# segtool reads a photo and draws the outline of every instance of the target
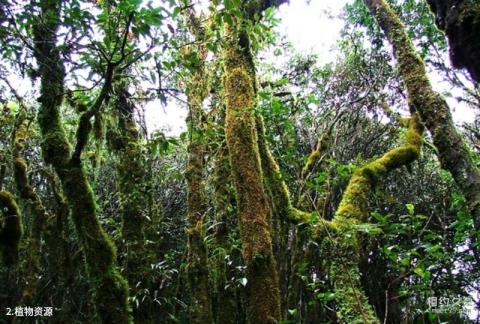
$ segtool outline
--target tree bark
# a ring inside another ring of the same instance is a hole
[[[436,24],[439,29],[445,32],[449,42],[450,50],[450,56],[453,66],[457,68],[466,68],[473,79],[480,84],[480,3],[475,1],[463,0],[426,0],[436,18]]]
[[[81,162],[80,156],[76,156],[81,150],[73,154],[63,126],[60,111],[64,93],[64,86],[65,70],[56,44],[57,38],[56,34],[60,25],[60,16],[61,0],[41,0],[39,4],[41,12],[33,27],[35,49],[34,54],[37,60],[41,82],[38,121],[43,140],[42,151],[45,162],[53,166],[61,182],[63,190],[70,207],[73,220],[84,250],[90,282],[92,286],[97,314],[103,323],[130,323],[130,318],[127,300],[128,296],[128,287],[127,283],[120,274],[115,265],[116,253],[113,245],[98,221],[95,197],[90,186]],[[79,134],[78,139],[82,140],[83,134]]]
[[[418,112],[422,120],[432,136],[434,144],[438,151],[438,156],[442,167],[451,173],[457,185],[465,197],[469,205],[476,229],[480,229],[480,172],[473,162],[468,149],[462,137],[455,128],[449,108],[444,98],[434,91],[428,79],[424,63],[416,53],[413,45],[407,34],[403,25],[396,14],[384,0],[364,0],[371,13],[376,19],[388,38],[393,48],[393,53],[397,60],[398,67],[407,91],[410,110]]]
[[[236,32],[229,27],[228,38],[232,40],[225,49],[224,85],[226,101],[226,126],[225,133],[237,196],[239,220],[242,243],[242,252],[246,267],[247,283],[246,287],[247,299],[247,317],[250,323],[277,323],[280,319],[280,301],[278,277],[273,252],[269,221],[271,211],[269,207],[263,184],[263,175],[261,167],[257,137],[256,124],[253,110],[256,93],[255,76],[252,55],[250,51],[248,35],[242,30],[243,21],[237,21],[235,25],[240,31]]]
[[[187,184],[187,216],[189,224],[188,235],[188,251],[187,272],[191,294],[190,311],[190,323],[205,324],[214,323],[212,304],[211,284],[209,276],[207,247],[204,238],[204,220],[207,215],[208,208],[206,198],[204,179],[206,151],[205,136],[202,118],[203,114],[202,104],[208,94],[208,75],[203,57],[207,50],[204,45],[188,46],[186,53],[197,56],[197,63],[191,67],[191,74],[187,86],[187,99],[189,111],[187,122],[189,131],[190,141],[188,148],[188,155],[187,168],[185,173]],[[198,42],[205,41],[205,28],[191,11],[187,17],[190,29]]]

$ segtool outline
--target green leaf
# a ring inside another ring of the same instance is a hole
[[[407,204],[405,205],[409,214],[409,215],[413,216],[414,214],[414,209],[415,211],[414,205],[409,203],[410,204]]]

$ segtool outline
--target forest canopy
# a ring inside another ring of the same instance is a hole
[[[335,17],[318,13],[318,28],[304,31],[305,35],[330,33],[323,26],[342,23],[333,49],[317,47],[307,53],[288,40],[278,10],[288,15],[295,3],[305,2],[304,11],[318,7],[305,0],[163,0],[0,0],[0,323],[188,323],[197,324],[260,323],[478,323],[480,317],[480,2],[469,0],[350,0]],[[160,116],[174,120],[173,129],[154,127],[152,120]],[[184,122],[178,120],[181,110],[188,112]],[[474,117],[464,118],[468,110]]]

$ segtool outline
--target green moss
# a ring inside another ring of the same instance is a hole
[[[427,75],[424,63],[418,55],[401,21],[386,1],[382,0],[363,0],[377,20],[393,47],[393,51],[398,63],[398,67],[406,88],[408,96],[408,101],[411,112],[418,112],[426,127],[431,133],[434,144],[438,151],[441,165],[444,169],[450,171],[455,181],[465,197],[470,207],[476,229],[480,229],[480,171],[474,164],[470,155],[469,150],[462,137],[457,131],[452,119],[450,110],[444,98],[433,90]]]
[[[417,114],[411,118],[405,142],[402,146],[392,149],[381,157],[367,164],[355,172],[348,184],[334,218],[331,223],[330,229],[334,229],[333,235],[334,241],[329,237],[325,237],[324,242],[326,251],[335,250],[335,256],[332,263],[332,277],[338,286],[336,294],[339,307],[337,315],[344,323],[377,323],[378,321],[361,287],[358,265],[359,259],[361,254],[357,237],[353,225],[365,222],[368,216],[368,201],[376,184],[383,179],[390,171],[409,164],[419,157],[423,141],[422,137],[423,127]]]
[[[279,285],[272,249],[272,245],[269,222],[270,210],[263,186],[263,176],[259,152],[255,118],[253,114],[253,109],[255,94],[255,79],[252,60],[248,47],[239,48],[242,37],[230,31],[229,39],[234,40],[224,52],[225,60],[224,85],[226,104],[226,121],[225,134],[229,152],[237,198],[243,258],[245,262],[248,283],[246,288],[247,298],[247,317],[251,323],[274,323],[280,319],[280,308]],[[248,45],[247,41],[241,45]],[[247,36],[242,36],[248,40]]]
[[[21,302],[23,304],[31,304],[32,299],[36,293],[39,279],[41,250],[41,240],[47,217],[47,212],[42,203],[40,198],[28,180],[27,168],[27,164],[22,156],[26,141],[28,128],[27,121],[23,119],[16,128],[14,139],[13,162],[15,184],[22,200],[26,204],[30,211],[33,218],[32,226],[30,235],[25,245],[25,261],[22,267],[22,275],[24,278],[24,283]]]
[[[70,208],[75,227],[84,250],[90,282],[94,291],[96,310],[103,323],[126,323],[130,321],[129,309],[126,302],[128,295],[128,286],[115,268],[116,253],[110,240],[102,228],[98,220],[94,195],[89,184],[81,162],[79,149],[71,158],[71,147],[62,124],[60,109],[63,100],[65,71],[56,42],[56,34],[60,25],[60,18],[61,0],[41,0],[39,4],[41,9],[40,15],[49,19],[38,19],[33,27],[35,53],[41,79],[38,120],[43,140],[42,151],[46,163],[53,166],[61,182],[63,190]],[[83,132],[88,126],[87,118],[82,116],[79,129]],[[85,137],[85,133],[81,132],[78,136],[80,149]],[[45,30],[51,31],[46,34]]]
[[[13,195],[6,191],[0,191],[0,210],[3,217],[2,220],[0,230],[0,253],[3,263],[7,266],[15,265],[18,261],[18,255],[19,245],[23,232],[22,220],[20,211]]]

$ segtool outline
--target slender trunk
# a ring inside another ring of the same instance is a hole
[[[147,203],[147,199],[145,187],[146,179],[145,168],[145,161],[140,141],[140,135],[134,117],[134,105],[129,99],[128,91],[123,87],[119,88],[115,102],[115,108],[118,124],[117,133],[114,139],[114,145],[110,145],[118,159],[117,165],[118,189],[120,197],[120,208],[122,223],[122,237],[125,243],[124,274],[130,286],[130,295],[139,299],[138,307],[133,308],[134,320],[143,323],[152,323],[152,301],[148,295],[144,300],[140,292],[149,288],[144,274],[150,270],[150,258],[145,246],[145,228],[147,219],[144,210]]]
[[[239,310],[237,306],[237,289],[235,284],[229,283],[230,278],[235,276],[234,266],[238,265],[241,257],[232,247],[229,238],[229,234],[234,231],[237,224],[234,219],[233,207],[231,201],[232,193],[229,189],[231,182],[231,169],[226,145],[223,141],[215,157],[214,166],[214,201],[215,213],[217,226],[215,234],[216,242],[219,248],[216,250],[221,251],[217,254],[215,285],[217,294],[216,303],[216,323],[229,324],[235,324],[240,322]]]
[[[188,235],[188,254],[187,271],[191,295],[190,310],[190,323],[206,324],[214,322],[208,264],[208,253],[204,238],[204,222],[208,210],[207,206],[204,179],[206,151],[205,142],[205,134],[202,119],[203,115],[202,104],[208,94],[208,75],[203,57],[207,49],[202,45],[188,47],[189,55],[195,55],[199,61],[191,69],[191,75],[187,86],[188,90],[187,99],[189,111],[187,122],[189,130],[190,142],[188,148],[188,158],[186,171],[187,191],[187,215],[189,224]],[[205,31],[198,18],[191,12],[189,18],[190,28],[199,42],[205,39]]]
[[[413,45],[397,15],[384,0],[363,0],[385,33],[393,48],[393,52],[398,62],[398,67],[406,88],[408,96],[408,102],[411,110],[418,112],[422,120],[432,135],[434,145],[437,149],[441,166],[452,174],[453,178],[468,202],[476,229],[480,229],[480,172],[473,162],[468,149],[462,137],[455,128],[449,108],[444,98],[434,91],[428,79],[424,63],[416,53]]]
[[[97,313],[102,323],[128,323],[130,319],[127,300],[128,296],[128,285],[122,277],[115,266],[116,254],[114,247],[107,235],[103,230],[97,218],[97,208],[94,195],[89,184],[79,155],[80,151],[72,155],[72,150],[63,127],[60,112],[64,91],[64,84],[65,72],[56,43],[56,34],[60,25],[60,16],[61,0],[42,0],[39,4],[41,10],[40,16],[33,27],[35,46],[34,54],[38,62],[41,81],[38,121],[43,139],[42,150],[45,162],[53,166],[61,182],[63,190],[71,210],[72,217],[79,237],[83,246],[90,282],[93,289]],[[83,133],[77,137],[82,140]]]
[[[20,304],[25,305],[30,305],[36,293],[40,275],[41,239],[44,230],[47,217],[47,213],[39,196],[31,185],[28,179],[27,168],[27,164],[22,156],[24,149],[28,131],[28,124],[26,120],[21,120],[15,131],[13,152],[14,164],[13,162],[15,184],[22,200],[27,204],[33,219],[30,235],[25,246],[25,262],[23,268],[23,278],[24,286],[22,290],[22,295]]]

